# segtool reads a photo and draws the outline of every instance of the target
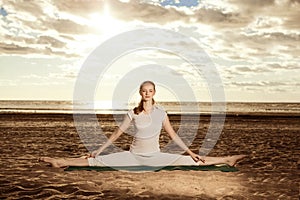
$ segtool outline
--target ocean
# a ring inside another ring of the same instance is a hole
[[[169,114],[225,114],[229,115],[231,114],[235,115],[244,114],[277,115],[300,115],[300,103],[271,103],[249,102],[237,102],[215,103],[213,104],[209,102],[158,102],[158,104],[164,108]],[[62,114],[85,113],[108,114],[121,114],[126,112],[137,105],[137,103],[111,105],[113,104],[108,101],[99,101],[91,103],[86,102],[76,103],[69,101],[53,101],[11,100],[0,100],[0,114],[7,113],[58,113]]]

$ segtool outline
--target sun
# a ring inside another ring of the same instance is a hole
[[[89,16],[89,25],[99,31],[103,34],[110,34],[115,33],[119,30],[124,26],[124,23],[121,21],[115,18],[111,15],[109,5],[107,4],[105,4],[102,12],[91,13]]]

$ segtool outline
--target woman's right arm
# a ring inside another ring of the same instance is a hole
[[[102,152],[116,140],[120,137],[125,130],[129,127],[131,122],[131,118],[127,115],[126,115],[122,123],[113,133],[109,138],[107,142],[98,149],[92,152],[90,156],[91,157],[96,157]]]
[[[102,152],[116,140],[118,139],[123,132],[119,127],[117,130],[113,132],[113,134],[109,137],[108,141],[97,150],[96,150],[91,153],[91,157],[96,157]]]

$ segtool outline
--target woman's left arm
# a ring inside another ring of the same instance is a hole
[[[168,133],[172,140],[174,140],[176,144],[182,148],[184,150],[192,157],[195,162],[202,161],[204,164],[205,160],[200,155],[196,154],[189,149],[177,134],[174,130],[172,126],[168,117],[169,116],[166,116],[163,122],[163,126],[164,130]]]

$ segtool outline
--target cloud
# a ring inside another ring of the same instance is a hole
[[[103,11],[105,4],[106,3],[110,1],[89,0],[91,1],[80,0],[75,2],[73,1],[75,0],[67,0],[63,1],[59,0],[53,0],[53,7],[54,5],[57,9],[57,11],[61,12],[72,13],[78,16],[86,17],[86,18],[93,12],[99,12]],[[113,0],[111,1],[115,1],[117,0]]]
[[[18,80],[15,80],[16,83],[19,83],[19,85],[49,85],[62,85],[60,86],[66,85],[73,82],[77,76],[76,75],[73,71],[67,71],[62,69],[61,71],[57,72],[49,72],[49,73],[44,75],[38,74],[29,74],[21,76]]]
[[[30,4],[16,3],[10,2],[6,4],[6,10],[10,10],[12,14],[8,15],[10,23],[2,26],[11,32],[6,34],[6,39],[9,35],[11,41],[22,40],[26,45],[22,45],[14,42],[12,44],[29,47],[26,51],[36,48],[40,48],[36,44],[45,45],[52,51],[46,51],[46,53],[57,52],[57,48],[61,48],[63,52],[69,52],[68,56],[72,55],[72,50],[68,44],[73,43],[77,43],[86,44],[86,42],[77,40],[91,34],[98,35],[96,27],[92,27],[88,22],[92,13],[102,13],[106,5],[109,5],[110,12],[116,18],[125,22],[139,21],[143,23],[148,23],[164,25],[179,22],[183,25],[198,27],[202,24],[206,24],[214,28],[213,37],[206,34],[199,29],[192,33],[198,32],[203,37],[211,37],[206,41],[214,53],[232,59],[242,59],[259,56],[272,56],[281,53],[285,55],[289,55],[293,52],[280,47],[275,52],[270,49],[277,45],[287,45],[292,48],[296,48],[295,41],[299,41],[299,34],[284,32],[283,27],[288,22],[292,27],[292,22],[295,22],[294,27],[299,26],[299,12],[296,12],[299,5],[298,1],[289,1],[285,3],[278,3],[272,0],[260,1],[245,1],[229,0],[219,6],[208,6],[210,2],[205,0],[206,5],[200,3],[198,7],[191,8],[189,13],[172,6],[165,7],[160,5],[160,2],[154,3],[145,3],[145,1],[134,1],[122,2],[117,0],[103,1],[76,1],[70,0],[62,1],[56,0],[51,3],[47,2],[34,2]],[[270,22],[276,21],[276,16],[284,22],[278,22],[281,27],[277,32],[269,32],[265,29],[273,30]],[[216,41],[221,41],[216,50],[213,46]],[[22,47],[17,51],[15,50],[10,53],[22,53]],[[236,55],[235,51],[241,51],[240,55]],[[289,9],[289,14],[288,15],[284,8]],[[228,11],[230,7],[235,8]],[[17,33],[18,37],[13,38]],[[5,53],[9,53],[6,48]],[[299,52],[293,53],[297,55]],[[274,8],[276,12],[272,11]]]
[[[197,40],[212,60],[217,61],[220,74],[224,80],[225,86],[229,88],[255,90],[262,90],[266,88],[270,91],[287,92],[300,86],[295,74],[299,72],[300,38],[300,0],[286,0],[282,1],[274,0],[201,0],[197,6],[190,7],[166,5],[162,4],[163,0],[150,1],[140,0],[91,0],[85,1],[63,0],[54,0],[50,1],[33,1],[29,3],[13,1],[5,1],[2,12],[7,12],[6,16],[0,15],[0,55],[38,55],[65,59],[70,57],[78,59],[84,57],[102,41],[104,33],[110,35],[110,29],[120,30],[121,25],[125,23],[125,27],[133,25],[146,25],[170,29],[184,34]],[[156,62],[160,62],[168,66],[173,66],[175,76],[181,75],[193,83],[196,73],[183,62],[172,63],[173,58],[162,56],[156,53]],[[171,48],[185,49],[191,52],[192,56],[197,56],[197,52],[192,49],[190,44],[179,38],[170,38],[162,41]],[[71,66],[60,74],[53,72],[49,75],[50,79],[69,80],[76,78],[76,72],[70,69],[75,67]],[[107,8],[112,18],[117,19],[109,24],[101,23],[101,17]],[[140,62],[152,59],[145,56],[140,58]]]
[[[117,1],[110,1],[110,5],[113,10],[112,9],[112,14],[116,17],[123,20],[128,21],[137,20],[142,21],[146,23],[151,23],[164,24],[176,21],[188,21],[189,17],[183,12],[178,11],[177,9],[171,7],[167,9],[161,6],[154,4],[150,4],[140,3],[137,1],[132,1],[129,3],[124,3]]]
[[[279,63],[275,62],[270,63],[264,62],[266,63],[249,63],[244,65],[222,66],[218,67],[224,84],[225,88],[231,90],[229,89],[244,91],[264,91],[262,90],[270,91],[274,91],[297,92],[297,88],[300,83],[298,79],[296,74],[298,74],[300,69],[296,63],[290,62]]]
[[[184,13],[180,12],[173,8],[167,9],[157,5],[142,3],[136,1],[132,1],[125,3],[116,0],[106,1],[79,1],[68,0],[64,1],[54,1],[50,2],[42,1],[38,1],[28,4],[12,2],[8,2],[4,5],[9,14],[6,21],[0,22],[1,30],[4,34],[0,39],[3,41],[9,39],[11,42],[3,42],[6,46],[2,54],[25,54],[39,52],[48,56],[52,52],[56,55],[65,55],[61,52],[68,52],[65,56],[76,56],[74,50],[74,46],[82,46],[76,51],[84,51],[84,48],[93,48],[94,43],[85,41],[93,39],[90,35],[96,35],[100,33],[97,29],[101,28],[103,30],[111,28],[109,27],[98,27],[102,25],[90,23],[91,19],[91,14],[102,14],[105,8],[105,6],[109,4],[111,14],[123,21],[128,21],[137,20],[146,23],[156,23],[163,24],[185,18],[188,19]],[[165,16],[158,20],[157,16]],[[82,55],[82,52],[77,53]],[[73,44],[70,46],[67,44]]]
[[[198,23],[203,23],[207,24],[216,28],[229,28],[242,27],[246,25],[250,22],[250,19],[246,16],[241,15],[241,14],[236,12],[226,13],[223,11],[218,9],[206,8],[201,8],[194,13],[193,19],[196,19],[197,24]]]
[[[262,57],[273,56],[285,59],[291,56],[295,58],[299,56],[299,50],[297,50],[299,45],[299,32],[300,24],[298,23],[300,19],[300,4],[296,1],[276,1],[272,0],[262,1],[256,0],[252,1],[242,0],[244,1],[234,0],[229,0],[227,4],[211,7],[199,7],[199,9],[195,11],[196,21],[198,23],[205,23],[213,28],[214,34],[215,36],[208,39],[207,44],[210,48],[212,53],[228,59],[235,60],[237,59],[242,60],[247,59],[256,60]],[[229,11],[228,11],[230,7],[233,8]]]
[[[75,39],[78,36],[88,34],[95,32],[95,28],[84,24],[80,24],[78,20],[68,16],[64,18],[60,18],[60,14],[63,14],[55,5],[45,1],[36,1],[29,4],[22,3],[8,2],[4,5],[9,14],[8,13],[6,21],[1,21],[0,28],[3,34],[0,38],[2,48],[0,52],[2,54],[34,54],[53,55],[67,57],[78,57],[79,52],[74,52],[74,48],[69,47],[70,43],[82,42]],[[67,4],[72,5],[71,0]]]
[[[234,65],[229,67],[223,66],[220,67],[224,70],[222,70],[222,73],[225,73],[233,75],[239,75],[244,74],[242,75],[256,74],[269,73],[276,72],[291,71],[300,70],[300,68],[299,63],[291,62],[287,62],[279,63],[273,62],[271,63],[254,63],[246,65]]]
[[[10,53],[15,54],[13,53],[27,52],[25,51],[30,52],[37,52],[37,50],[29,47],[24,47],[17,45],[14,44],[0,43],[0,48],[2,51],[2,53]]]
[[[13,86],[19,86],[20,85],[20,81],[19,80],[15,80],[5,79],[1,78],[0,81],[0,88],[2,86],[6,87]]]
[[[293,93],[299,93],[298,89],[297,91],[297,86],[298,88],[300,84],[299,82],[287,81],[256,81],[258,82],[250,81],[242,81],[238,82],[233,82],[230,84],[230,88],[235,88],[241,91],[253,91],[260,92],[277,93],[289,93],[288,97],[289,95]]]
[[[268,86],[272,87],[275,86],[284,86],[287,84],[279,81],[275,82],[277,81],[260,81],[258,82],[232,82],[232,85],[237,86]]]
[[[163,24],[174,21],[181,20],[188,20],[188,18],[184,12],[181,12],[174,8],[164,8],[158,4],[148,3],[144,1],[139,1],[135,0],[127,2],[117,1],[119,0],[101,1],[89,1],[88,3],[85,1],[77,1],[74,4],[72,0],[61,1],[57,0],[53,2],[54,4],[60,12],[63,12],[75,14],[84,18],[89,18],[91,13],[101,13],[105,8],[108,4],[110,12],[113,16],[121,20],[126,21],[139,20],[148,23],[154,23]]]
[[[290,62],[292,63],[287,62],[285,63],[268,63],[267,66],[270,70],[274,71],[272,70],[300,70],[300,64],[298,63]]]
[[[236,6],[241,13],[250,17],[255,18],[258,16],[275,16],[280,18],[284,20],[282,25],[286,28],[297,30],[299,27],[300,12],[299,14],[300,2],[297,0],[287,0],[283,1],[269,0],[259,1],[261,0],[254,0],[250,1],[246,0],[228,0],[231,4]]]
[[[57,19],[53,20],[45,21],[40,22],[48,25],[46,27],[54,30],[61,34],[87,34],[93,32],[94,32],[94,28],[84,25],[77,23],[68,19]],[[33,27],[34,29],[38,29],[38,27]]]
[[[265,9],[265,7],[267,7],[271,6],[275,4],[275,0],[266,0],[262,1],[258,0],[250,0],[252,1],[244,0],[227,0],[227,2],[228,2],[237,6],[238,6],[239,9],[245,11],[249,10],[249,11],[253,12],[253,11],[257,12],[261,10]]]
[[[38,44],[42,44],[49,45],[52,47],[57,48],[62,48],[66,46],[66,42],[63,42],[55,38],[54,37],[41,35],[41,36],[38,37],[37,42]]]
[[[300,34],[296,33],[284,33],[280,32],[268,33],[260,33],[249,35],[242,34],[237,32],[228,31],[224,31],[218,37],[210,39],[211,43],[211,54],[219,56],[232,60],[250,60],[257,61],[263,58],[268,57],[273,57],[278,59],[282,58],[284,61],[288,58],[293,59],[299,58],[299,52],[298,47],[300,39]],[[214,44],[218,44],[223,44],[214,47]]]
[[[34,48],[29,46],[22,46],[17,44],[11,43],[6,43],[0,42],[0,45],[1,53],[6,54],[28,54],[35,55],[33,54],[54,55],[66,57],[73,57],[77,55],[75,54],[69,54],[65,52],[62,50],[56,50],[51,48],[44,45],[38,48]]]
[[[241,72],[242,73],[247,72],[251,73],[251,72],[255,73],[270,72],[272,71],[268,69],[267,68],[258,66],[253,67],[251,66],[236,66],[235,69],[237,72]]]

